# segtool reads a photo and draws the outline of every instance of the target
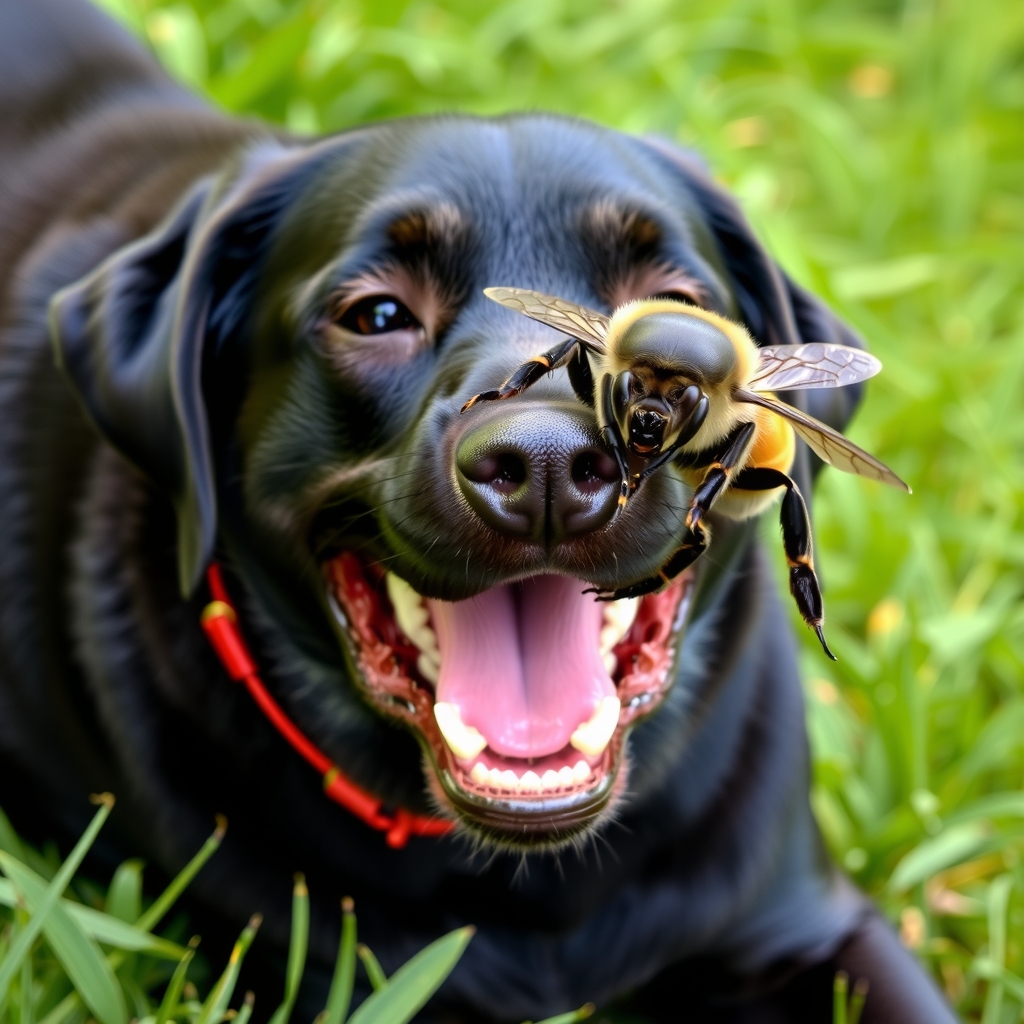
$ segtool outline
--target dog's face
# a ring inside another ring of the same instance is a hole
[[[745,321],[762,344],[825,339],[838,325],[774,270],[733,206],[682,153],[591,126],[545,116],[490,121],[457,118],[397,123],[354,132],[304,149],[254,150],[220,180],[202,183],[162,227],[57,298],[53,317],[63,361],[99,428],[176,501],[183,585],[193,588],[218,536],[273,632],[289,639],[299,673],[312,664],[292,709],[301,725],[368,788],[415,801],[423,786],[408,733],[418,740],[431,799],[478,832],[505,843],[554,844],[595,825],[627,785],[627,733],[661,706],[692,652],[684,643],[694,601],[709,610],[746,528],[716,523],[714,552],[656,596],[608,605],[582,593],[587,586],[614,587],[653,574],[677,544],[688,493],[671,468],[659,472],[613,520],[620,477],[590,409],[577,400],[564,371],[512,401],[459,412],[470,395],[498,385],[521,360],[551,347],[557,335],[486,300],[482,289],[494,285],[534,288],[603,310],[638,297],[670,294]],[[670,749],[684,742],[680,728],[647,739]]]

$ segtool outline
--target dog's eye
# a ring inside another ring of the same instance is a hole
[[[696,294],[696,290],[690,292],[683,290],[668,290],[657,293],[651,297],[655,299],[665,299],[684,302],[691,305],[703,305],[703,296]]]
[[[419,322],[402,302],[392,296],[369,296],[358,301],[346,310],[339,320],[340,326],[354,333],[362,335],[373,335],[420,327]]]

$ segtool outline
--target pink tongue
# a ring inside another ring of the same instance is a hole
[[[557,576],[538,576],[519,585],[492,588],[471,599],[455,603],[427,600],[441,655],[441,669],[435,699],[456,705],[465,723],[481,731],[493,752],[513,758],[539,757],[562,750],[577,727],[591,717],[600,698],[615,694],[615,687],[599,656],[599,636],[603,618],[602,605],[586,594],[579,580]]]

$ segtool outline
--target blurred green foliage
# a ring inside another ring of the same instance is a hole
[[[446,110],[485,113],[537,107],[592,119],[630,132],[657,132],[701,150],[718,176],[737,194],[771,251],[795,278],[821,295],[861,330],[885,364],[851,433],[914,485],[912,498],[826,470],[814,501],[819,563],[825,580],[836,666],[825,662],[811,637],[805,649],[810,729],[815,761],[814,806],[834,856],[878,899],[966,1017],[992,1024],[1020,1020],[1024,999],[1024,625],[1024,535],[1020,526],[1024,475],[1024,6],[1017,0],[558,0],[189,0],[104,0],[150,43],[168,68],[228,110],[270,118],[300,133],[333,131],[373,119]]]

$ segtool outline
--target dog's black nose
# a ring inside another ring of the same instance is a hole
[[[504,534],[552,545],[570,537],[598,529],[611,519],[616,507],[621,479],[614,459],[601,444],[596,424],[586,410],[522,402],[511,408],[503,404],[490,415],[472,426],[458,442],[455,457],[458,484],[469,503],[485,523]]]

